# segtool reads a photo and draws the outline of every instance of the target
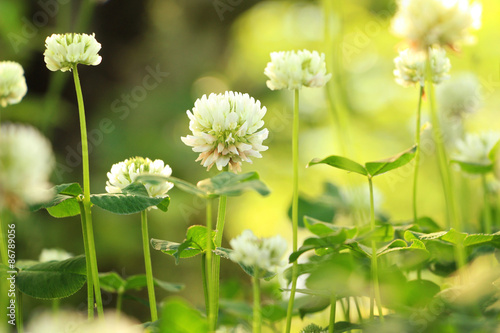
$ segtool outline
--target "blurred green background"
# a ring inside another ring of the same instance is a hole
[[[303,168],[312,158],[341,153],[360,162],[385,158],[411,146],[414,141],[414,124],[418,93],[417,88],[402,88],[393,81],[393,59],[404,45],[390,33],[390,19],[396,8],[395,0],[304,1],[208,0],[121,0],[97,1],[39,0],[0,0],[0,60],[15,60],[24,66],[29,92],[21,103],[2,110],[2,121],[31,123],[51,139],[58,163],[52,179],[54,184],[81,181],[81,167],[78,160],[79,127],[75,92],[71,73],[49,72],[43,61],[44,39],[53,33],[76,32],[94,33],[101,46],[102,63],[96,67],[79,66],[86,106],[91,155],[91,193],[102,193],[111,165],[134,155],[163,160],[172,167],[174,176],[193,182],[215,175],[217,170],[207,171],[195,161],[197,155],[181,142],[180,137],[189,134],[187,112],[202,94],[232,90],[249,93],[267,107],[266,126],[270,131],[269,150],[251,164],[243,164],[243,171],[257,171],[272,190],[270,197],[263,198],[253,193],[230,199],[224,242],[248,228],[262,236],[281,234],[291,243],[291,227],[287,214],[291,198],[291,111],[292,93],[288,91],[273,92],[266,88],[264,72],[271,51],[308,49],[326,52],[329,70],[335,69],[330,89],[334,107],[348,115],[347,138],[339,136],[339,125],[324,89],[305,89],[301,90],[300,183],[301,192],[311,198],[321,194],[326,180],[341,186],[364,186],[363,179],[327,167]],[[452,65],[450,84],[463,75],[474,75],[477,86],[469,102],[478,104],[478,110],[458,123],[468,132],[499,129],[500,82],[499,1],[483,0],[483,27],[475,33],[477,42],[449,53]],[[116,216],[95,208],[93,212],[99,271],[116,271],[124,277],[144,272],[139,216]],[[36,259],[43,248],[62,248],[75,254],[83,253],[79,218],[53,219],[45,212],[37,212],[17,218],[17,259]],[[174,188],[170,193],[172,202],[168,213],[150,212],[150,237],[181,242],[189,225],[204,223],[204,203]],[[374,180],[378,189],[377,204],[384,215],[396,221],[411,220],[412,166]],[[153,268],[156,277],[171,282],[184,282],[187,288],[179,294],[197,306],[204,306],[199,258],[183,260],[177,267],[172,258],[153,250]],[[419,198],[420,215],[430,216],[445,226],[442,191],[430,135],[424,136],[428,149],[423,152]],[[454,176],[461,199],[462,215],[470,230],[476,230],[482,205],[479,179],[462,177],[457,171]],[[223,261],[222,278],[226,281],[239,280],[249,285],[249,278],[232,263]],[[148,315],[146,307],[132,301],[125,301],[124,310],[144,321]],[[61,302],[84,310],[85,291]],[[32,309],[51,306],[45,302],[26,299],[26,313],[29,318]],[[348,210],[341,213],[337,223],[354,223]],[[114,300],[105,295],[104,300],[108,307],[114,306]],[[247,290],[238,292],[237,297],[250,297]],[[167,292],[157,291],[158,300],[168,296]],[[449,147],[460,132],[449,136]],[[325,26],[325,9],[332,14]],[[424,101],[423,113],[427,115],[428,105]],[[145,291],[136,295],[146,298]]]

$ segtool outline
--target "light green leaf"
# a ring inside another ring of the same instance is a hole
[[[54,186],[51,190],[54,194],[52,199],[44,203],[37,204],[30,206],[30,211],[33,212],[43,208],[47,209],[52,216],[59,218],[73,216],[77,215],[80,213],[76,197],[83,194],[83,190],[78,183],[68,183]],[[69,200],[71,203],[64,203]],[[52,207],[57,207],[50,210],[48,210]]]
[[[359,230],[355,227],[350,227],[338,226],[331,223],[323,222],[308,216],[304,216],[304,221],[305,227],[311,232],[316,235],[321,237],[326,236],[333,233],[337,233],[339,229],[345,230],[347,239],[354,238]]]
[[[179,252],[179,247],[184,243],[179,243],[168,241],[156,239],[151,239],[151,243],[152,247],[156,250],[162,251],[164,253],[173,256],[175,255],[173,254]],[[198,248],[188,246],[187,248],[183,248],[179,254],[179,258],[189,258],[197,255],[203,252]]]
[[[46,208],[47,212],[52,216],[56,218],[61,218],[75,216],[80,214],[80,206],[77,198],[71,197],[68,197],[56,205]]]
[[[368,174],[366,168],[360,164],[354,161],[344,157],[335,155],[332,155],[328,157],[323,159],[313,159],[310,163],[309,161],[308,167],[313,165],[322,164],[326,164],[336,168],[356,173],[367,176]]]
[[[417,146],[414,146],[396,155],[389,158],[373,162],[367,162],[365,165],[368,172],[372,177],[378,175],[385,173],[392,170],[400,167],[410,162],[414,157],[416,152]]]
[[[231,196],[238,196],[246,191],[253,190],[264,196],[268,195],[270,191],[264,183],[259,179],[259,175],[255,172],[251,172],[243,174],[235,174],[231,172],[223,172],[215,176],[198,182],[197,187],[205,193],[206,193],[208,197],[214,198],[222,195]]]
[[[184,300],[180,298],[170,298],[164,302],[161,319],[160,320],[160,332],[191,333],[199,333],[208,332],[208,324],[206,318],[197,310],[190,305]]]
[[[220,247],[218,247],[214,253],[226,259],[230,259],[229,255],[234,250]],[[263,278],[267,281],[271,280],[273,277],[277,275],[276,273],[266,270],[261,270],[263,269],[259,270],[259,278]],[[249,275],[253,277],[255,276],[255,272],[253,267],[244,265],[243,264],[238,262],[239,266]]]
[[[138,213],[145,210],[150,207],[156,206],[162,203],[165,197],[148,197],[140,195],[120,194],[99,194],[95,195],[91,195],[91,202],[102,209],[109,211],[116,214],[129,214]]]
[[[19,272],[16,278],[16,283],[20,291],[35,298],[46,299],[55,299],[67,297],[73,294],[83,287],[86,281],[86,261],[83,255],[60,261],[53,261],[37,264]]]
[[[109,272],[105,273],[100,273],[99,276],[100,286],[102,290],[113,293],[121,293],[125,290],[125,286],[126,282],[122,277],[115,272]]]
[[[452,163],[454,163],[458,164],[461,170],[467,173],[472,174],[486,174],[493,171],[493,163],[485,164],[476,163],[464,161],[456,160],[451,160]]]
[[[170,198],[171,197],[167,196],[156,206],[157,208],[164,212],[167,212],[169,207],[170,202]]]

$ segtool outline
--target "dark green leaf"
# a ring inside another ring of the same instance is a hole
[[[67,297],[78,291],[86,283],[86,261],[84,256],[79,256],[61,261],[52,261],[31,266],[24,270],[19,272],[16,279],[16,283],[20,291],[32,297],[43,299],[55,299]]]
[[[155,239],[151,239],[151,244],[154,249],[173,256],[179,249],[182,243],[178,243],[169,241]],[[203,252],[199,248],[191,247],[187,247],[181,251],[179,257],[182,258],[189,258],[197,255]]]
[[[185,192],[201,197],[206,197],[206,193],[197,188],[196,186],[184,180],[174,177],[168,177],[157,175],[148,175],[144,174],[146,175],[141,175],[136,178],[136,180],[145,183],[149,183],[155,185],[160,184],[166,181],[173,183],[175,187]]]
[[[125,282],[124,291],[133,290],[139,290],[147,286],[147,277],[143,274],[138,274],[140,275],[135,275],[128,278]],[[153,277],[154,285],[159,287],[166,291],[171,292],[177,292],[183,289],[184,285],[171,283],[154,278]]]
[[[411,280],[413,281],[408,281],[404,288],[401,290],[404,294],[406,306],[423,308],[427,306],[433,299],[436,294],[440,292],[440,287],[435,283],[431,281],[427,280]]]
[[[319,220],[326,221],[333,221],[336,211],[335,207],[331,203],[325,202],[320,199],[309,199],[302,195],[299,195],[298,204],[298,226],[302,228],[304,227],[304,219],[306,215],[313,217]],[[292,218],[292,203],[290,203],[288,211],[288,216],[291,221]]]
[[[170,202],[170,197],[168,196],[164,198],[156,207],[164,212],[167,212]]]
[[[83,190],[78,183],[70,183],[66,184],[57,185],[50,190],[55,194],[52,199],[44,203],[37,204],[30,206],[30,211],[36,211],[43,208],[47,208],[52,207],[58,205],[66,200],[75,198],[82,194],[83,194]],[[54,217],[66,217],[59,213],[55,213],[57,216]],[[73,215],[79,215],[79,211],[78,213]],[[74,216],[72,215],[65,215],[68,216]]]
[[[117,214],[129,214],[138,213],[147,209],[147,208],[159,205],[166,198],[162,197],[146,197],[141,195],[119,194],[99,194],[97,195],[91,195],[91,202],[95,205],[103,209],[111,212]]]
[[[355,227],[338,226],[330,223],[320,221],[314,218],[305,215],[304,219],[304,223],[307,229],[317,236],[325,236],[329,235],[333,233],[338,233],[339,230],[345,230],[347,239],[350,239],[355,237],[357,233],[358,229]]]
[[[417,147],[414,146],[396,155],[389,158],[378,161],[372,162],[367,162],[365,165],[368,172],[372,177],[378,175],[385,173],[392,170],[400,167],[410,162],[414,158],[416,151]]]
[[[137,182],[137,181],[130,184],[121,190],[123,194],[129,194],[143,196],[149,197],[149,194],[145,186],[141,182]]]
[[[366,168],[360,164],[347,158],[341,156],[333,155],[323,159],[314,159],[307,165],[310,166],[320,164],[326,164],[339,169],[345,170],[350,172],[354,172],[363,175],[368,175]]]
[[[261,309],[262,317],[262,318],[271,322],[276,322],[286,318],[287,314],[287,311],[286,304],[266,304],[268,305],[263,305]]]

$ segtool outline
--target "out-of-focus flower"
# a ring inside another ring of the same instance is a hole
[[[65,34],[54,34],[46,38],[45,44],[46,48],[44,55],[44,59],[49,70],[54,71],[70,71],[76,64],[91,65],[95,66],[101,63],[102,58],[98,53],[101,48],[101,44],[95,39],[95,34],[90,35],[84,34],[69,33]]]
[[[27,87],[22,66],[18,63],[10,61],[0,61],[0,106],[5,107],[9,104],[15,104],[20,102],[27,92]]]
[[[246,94],[234,92],[227,92],[223,94],[217,94],[203,95],[201,99],[197,99],[191,113],[188,109],[187,114],[190,120],[189,127],[193,134],[181,138],[186,145],[191,146],[193,151],[201,154],[196,161],[201,161],[201,164],[209,170],[214,164],[219,170],[228,165],[230,169],[236,172],[241,171],[241,161],[252,162],[251,157],[262,158],[260,151],[266,151],[268,147],[262,145],[263,141],[267,138],[269,133],[267,129],[258,130],[264,125],[263,118],[267,110],[260,102]]]
[[[307,50],[301,51],[289,51],[271,52],[271,61],[269,61],[263,73],[270,78],[266,83],[270,90],[275,90],[288,89],[292,90],[302,88],[302,86],[309,87],[322,87],[331,79],[331,74],[326,73],[325,55],[316,51],[311,52]]]
[[[107,312],[102,319],[96,319],[92,321],[88,321],[81,313],[69,311],[62,311],[57,313],[43,313],[36,316],[28,323],[26,331],[32,333],[63,333],[67,332],[84,333],[107,333],[111,332],[130,333],[142,333],[144,331],[140,323],[123,315],[118,316],[116,313]]]
[[[55,160],[50,142],[37,130],[30,126],[10,124],[5,124],[0,129],[0,207],[6,207],[14,211],[22,207],[27,204],[33,204],[42,202],[51,198],[53,194],[49,189],[51,186],[49,182],[49,177],[55,164]]]
[[[39,257],[39,261],[41,262],[56,261],[60,261],[68,259],[74,256],[70,253],[69,253],[62,249],[57,249],[53,248],[55,249],[43,249]]]
[[[495,145],[500,139],[500,133],[498,132],[488,131],[490,132],[474,133],[468,133],[463,140],[458,141],[456,144],[456,151],[453,157],[453,159],[464,162],[487,165],[491,163],[488,155]]]
[[[392,27],[395,34],[404,38],[408,39],[411,43],[419,48],[425,49],[432,45],[452,46],[461,41],[468,41],[471,39],[470,30],[480,28],[480,20],[482,8],[480,4],[476,2],[471,4],[469,0],[399,0],[398,5],[398,10],[392,22]]]
[[[421,51],[409,49],[406,49],[400,52],[399,56],[394,59],[395,67],[394,73],[396,82],[404,87],[413,86],[419,84],[423,87],[425,85],[426,71],[426,54]],[[441,48],[433,48],[430,55],[432,74],[432,81],[436,84],[440,83],[444,80],[449,78],[448,72],[449,73],[451,66],[450,61],[446,55],[446,51]]]
[[[117,163],[112,166],[111,171],[107,173],[108,180],[105,188],[108,193],[122,193],[122,189],[135,182],[138,176],[148,174],[153,175],[157,175],[165,177],[171,177],[172,171],[169,165],[165,165],[164,161],[157,159],[153,161],[148,158],[138,157],[134,157],[121,162]],[[165,195],[174,185],[169,182],[165,181],[157,184],[144,183],[150,197],[160,197]]]
[[[287,250],[287,245],[285,240],[279,235],[268,238],[259,238],[253,234],[253,232],[249,230],[245,230],[242,234],[231,240],[230,244],[233,250],[230,254],[230,259],[234,261],[250,267],[258,267],[265,270],[273,271],[282,265],[281,259]]]
[[[467,115],[476,112],[482,104],[482,97],[480,93],[481,89],[479,81],[475,75],[471,73],[464,73],[453,77],[452,79],[437,88],[437,100],[440,107],[440,111],[448,117],[458,117],[462,118]]]

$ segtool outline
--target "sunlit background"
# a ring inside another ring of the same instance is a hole
[[[96,67],[79,67],[86,106],[91,154],[91,193],[102,193],[111,165],[134,155],[163,160],[171,166],[174,176],[195,183],[216,174],[217,170],[207,171],[195,161],[197,154],[179,140],[189,132],[186,113],[203,94],[231,90],[249,93],[268,108],[264,119],[271,136],[264,142],[270,149],[252,164],[243,164],[243,171],[256,171],[273,192],[267,198],[251,193],[229,200],[224,243],[248,227],[261,236],[280,234],[291,242],[291,225],[287,214],[291,200],[291,121],[292,93],[288,91],[269,91],[263,72],[272,51],[307,49],[326,52],[329,72],[334,68],[329,100],[325,89],[302,89],[300,104],[300,191],[308,200],[320,196],[327,181],[337,185],[350,203],[348,190],[365,193],[364,178],[322,166],[306,169],[306,165],[312,158],[338,154],[363,162],[389,157],[413,145],[418,88],[402,88],[393,81],[394,58],[405,45],[390,32],[390,20],[396,9],[394,0],[309,1],[190,0],[53,1],[0,0],[0,60],[15,60],[24,66],[29,91],[23,102],[2,110],[1,121],[31,123],[51,139],[58,164],[52,178],[54,184],[82,181],[78,149],[80,136],[75,91],[70,73],[49,72],[43,61],[44,39],[52,33],[77,32],[95,33],[101,45],[102,64]],[[465,133],[500,129],[498,118],[500,99],[500,53],[499,32],[500,1],[483,0],[482,28],[475,33],[476,43],[448,53],[452,66],[450,79],[438,87],[438,105],[444,108],[443,101],[464,98],[456,104],[469,106],[473,110],[460,119],[444,118],[444,127],[448,129],[445,141],[451,152],[456,139]],[[116,271],[124,277],[144,272],[139,215],[117,216],[95,208],[93,212],[98,261],[101,272]],[[74,254],[83,254],[79,217],[57,220],[41,210],[16,219],[18,259],[36,259],[43,248],[62,248]],[[174,188],[171,192],[171,206],[167,213],[156,211],[150,212],[150,237],[181,242],[189,225],[204,224],[205,203]],[[412,165],[375,180],[377,210],[392,221],[411,220]],[[442,190],[431,137],[428,130],[424,133],[419,201],[420,214],[429,216],[445,227]],[[176,266],[172,257],[153,250],[153,269],[156,277],[171,282],[182,282],[187,286],[180,294],[196,306],[204,306],[199,258],[186,259]],[[456,171],[455,176],[462,215],[471,232],[477,228],[482,202],[479,178],[465,178]],[[242,281],[249,286],[249,278],[231,262],[222,261],[222,277],[227,286],[221,296],[251,299],[250,288],[235,288],[233,281]],[[340,224],[364,223],[366,204],[358,197],[350,209],[338,210],[336,220]],[[147,307],[132,300],[125,300],[124,311],[144,321],[148,315]],[[83,290],[76,295],[62,301],[62,305],[85,307]],[[26,314],[51,304],[26,297]],[[114,307],[114,300],[105,294],[104,303]],[[339,125],[338,114],[346,114],[344,126]],[[158,290],[157,299],[171,295]],[[427,118],[428,104],[424,100],[423,113]],[[325,11],[333,13],[325,25]],[[466,84],[469,97],[459,91]],[[300,238],[308,237],[307,231],[301,231]],[[135,294],[146,299],[145,292]]]

